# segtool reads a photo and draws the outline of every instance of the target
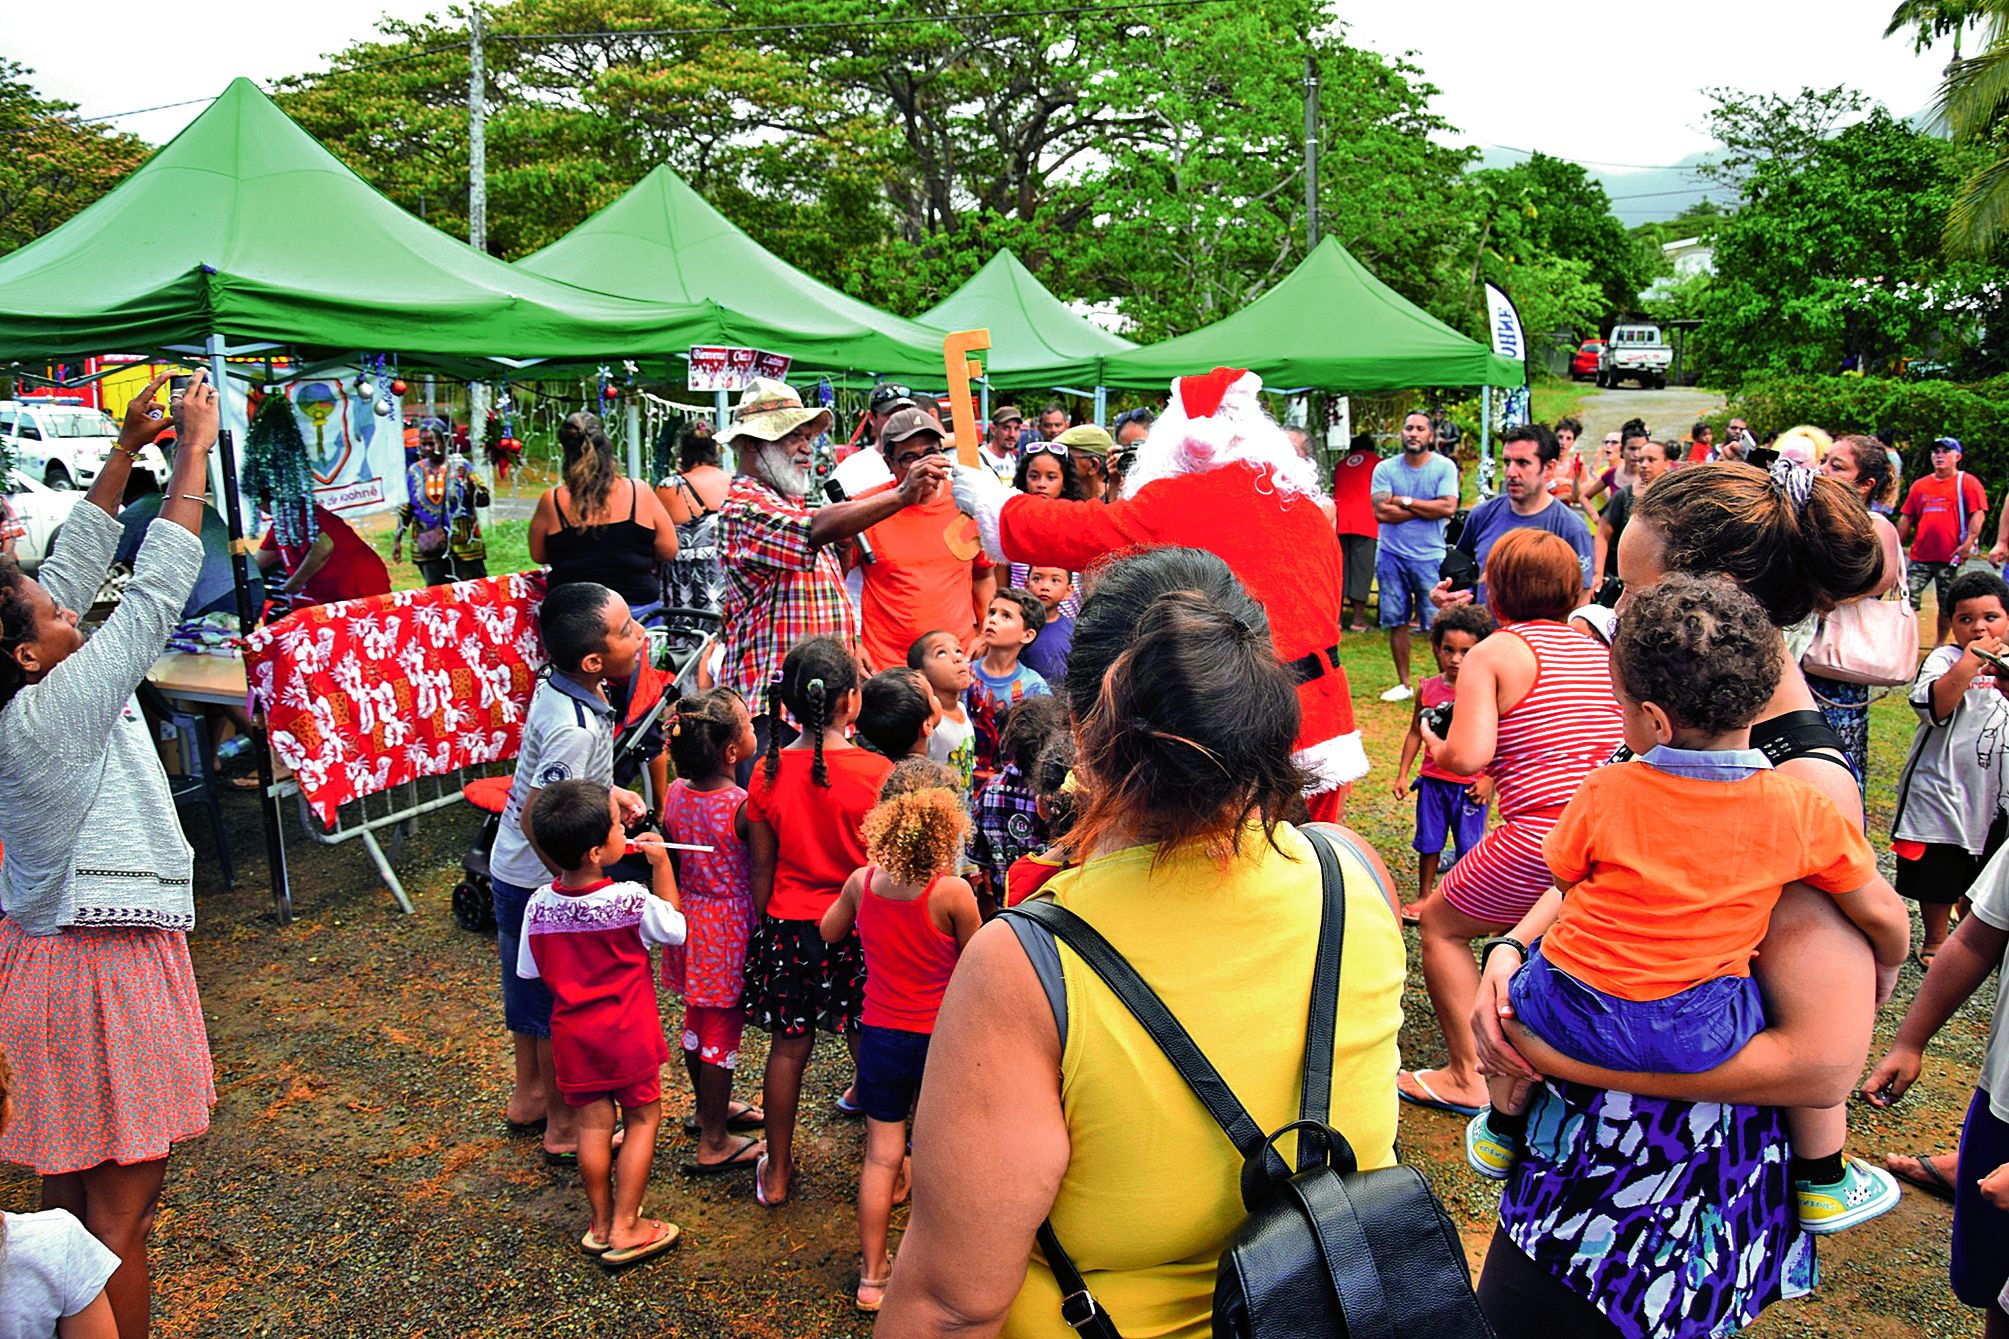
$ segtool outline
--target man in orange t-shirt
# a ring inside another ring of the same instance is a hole
[[[866,662],[873,671],[904,666],[911,643],[930,631],[946,631],[967,642],[987,610],[996,585],[991,561],[983,552],[976,525],[959,511],[948,488],[931,500],[908,507],[864,531],[874,558],[863,566],[863,643]],[[916,462],[947,451],[941,423],[921,409],[904,409],[889,417],[878,440],[897,487]]]

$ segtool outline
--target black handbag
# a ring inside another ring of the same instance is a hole
[[[1215,1339],[1272,1339],[1277,1336],[1343,1336],[1349,1339],[1395,1339],[1398,1334],[1422,1334],[1434,1339],[1493,1339],[1493,1331],[1478,1308],[1457,1231],[1419,1173],[1407,1166],[1360,1172],[1348,1141],[1328,1120],[1345,910],[1344,874],[1326,837],[1307,829],[1322,871],[1323,907],[1306,1037],[1300,1118],[1266,1136],[1170,1011],[1114,948],[1086,922],[1051,901],[1032,900],[1004,913],[1031,920],[1065,943],[1094,971],[1140,1023],[1244,1158],[1239,1188],[1248,1214],[1221,1257],[1212,1313]],[[1113,1319],[1102,1310],[1047,1221],[1038,1230],[1039,1245],[1062,1291],[1062,1317],[1088,1339],[1122,1339]],[[1287,1133],[1297,1134],[1295,1173],[1275,1145]]]

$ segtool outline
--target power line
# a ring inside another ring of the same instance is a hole
[[[1693,172],[1703,165],[1697,163],[1649,164],[1626,163],[1575,157],[1541,150],[1534,150],[1480,140],[1475,142],[1490,148],[1532,156],[1536,154],[1588,166],[1615,168],[1630,170],[1659,170]]]
[[[1708,186],[1703,183],[1686,189],[1612,196],[1608,198],[1614,203],[1621,201],[1660,198],[1691,195],[1707,190]]]
[[[487,33],[487,40],[521,42],[602,40],[618,38],[733,35],[778,32],[789,33],[837,29],[873,29],[936,24],[952,26],[1024,18],[1111,14],[1136,10],[1182,8],[1227,3],[1231,0],[1136,0],[1132,2],[1106,5],[1083,5],[956,16],[927,15],[863,20],[834,20],[810,22],[635,30],[535,33]]]

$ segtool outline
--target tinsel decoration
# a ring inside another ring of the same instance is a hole
[[[248,426],[241,464],[242,477],[253,498],[263,499],[271,509],[276,542],[293,547],[313,542],[318,533],[311,504],[313,483],[308,450],[291,401],[282,388],[274,387],[261,399]]]

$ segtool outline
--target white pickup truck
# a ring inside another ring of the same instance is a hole
[[[94,482],[104,461],[119,439],[119,424],[107,413],[84,405],[40,400],[0,401],[0,449],[11,454],[16,467],[50,489],[81,489]],[[170,470],[160,449],[148,444],[138,456],[139,467],[150,470],[164,487]]]
[[[1623,380],[1637,380],[1642,389],[1660,389],[1665,387],[1673,352],[1665,343],[1659,326],[1650,324],[1627,324],[1613,327],[1600,356],[1596,384],[1601,387],[1615,387]]]

